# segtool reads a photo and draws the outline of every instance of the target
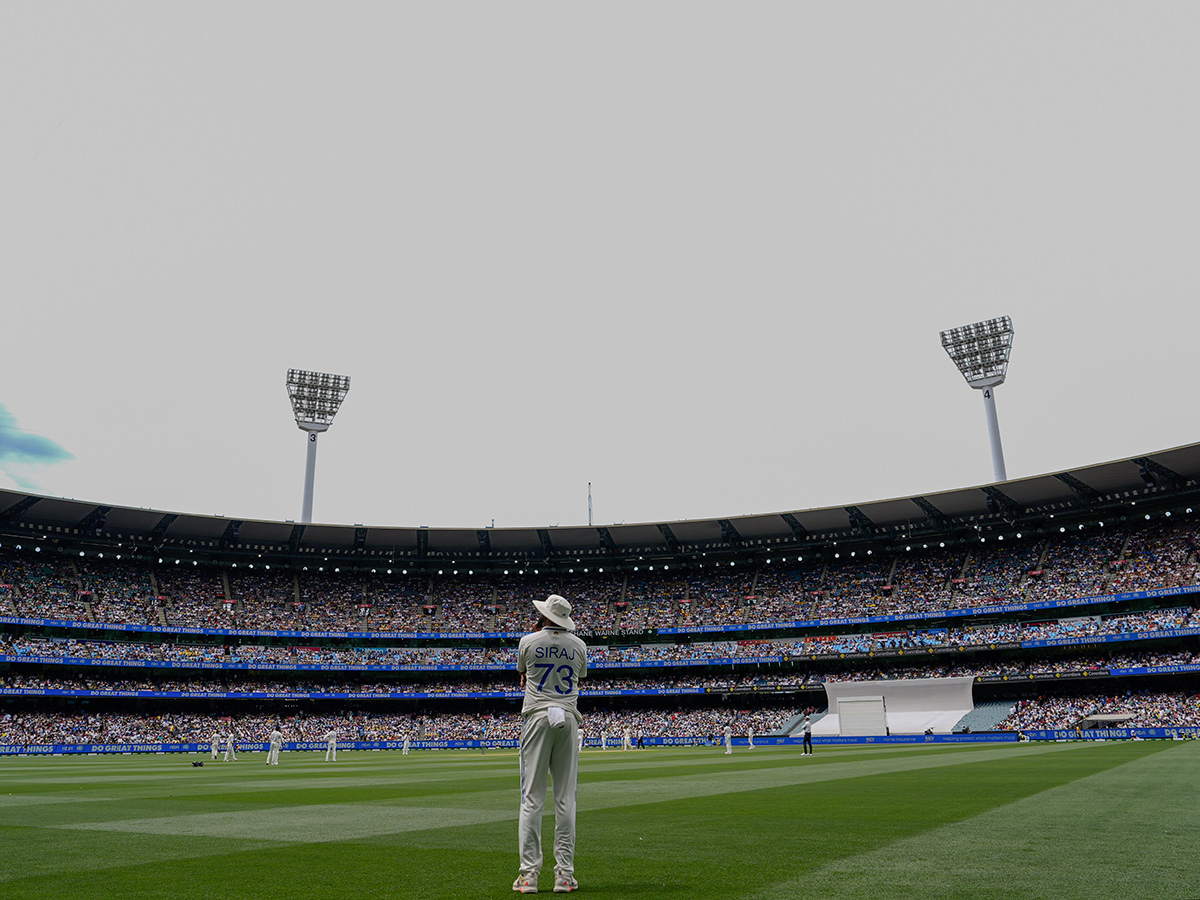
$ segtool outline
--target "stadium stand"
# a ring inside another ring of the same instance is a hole
[[[827,682],[970,678],[975,710],[935,724],[937,732],[1082,728],[1119,721],[1140,728],[1200,726],[1200,621],[1194,479],[1182,477],[1175,489],[1115,492],[1098,508],[1027,508],[1023,522],[984,513],[932,523],[916,540],[894,528],[887,534],[806,533],[796,513],[782,535],[749,538],[730,522],[641,526],[635,543],[616,528],[595,531],[596,546],[556,552],[549,536],[528,552],[490,550],[492,535],[477,536],[474,549],[435,549],[437,538],[386,554],[367,541],[341,549],[341,565],[327,565],[300,541],[243,545],[181,538],[168,550],[165,532],[86,534],[68,526],[23,521],[40,499],[0,492],[0,744],[47,743],[73,738],[161,741],[186,735],[199,742],[230,724],[248,735],[279,719],[296,736],[318,735],[335,721],[354,734],[444,740],[514,735],[518,699],[513,672],[515,642],[530,625],[530,599],[556,591],[570,598],[593,665],[581,701],[588,739],[629,730],[652,737],[711,741],[727,723],[738,733],[785,734],[801,713],[825,714]]]

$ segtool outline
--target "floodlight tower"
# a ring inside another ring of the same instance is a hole
[[[295,369],[288,369],[287,387],[297,426],[308,434],[308,442],[301,523],[311,523],[312,513],[317,441],[317,434],[328,430],[350,386],[350,377]]]
[[[971,388],[982,390],[988,425],[995,482],[1007,481],[993,389],[1005,380],[1014,331],[1010,317],[1004,316],[940,332],[941,343]]]

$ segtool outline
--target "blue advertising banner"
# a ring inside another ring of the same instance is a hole
[[[125,744],[64,744],[0,745],[0,755],[83,755],[152,753],[190,753],[211,756],[210,744],[192,743],[129,743]],[[411,749],[479,749],[482,744],[485,748],[510,749],[519,747],[519,740],[496,740],[479,741],[410,741]],[[403,748],[403,741],[338,741],[338,751],[365,750],[391,750]],[[326,742],[284,742],[282,749],[286,751],[327,751]],[[267,752],[268,742],[238,741],[236,749],[238,753]],[[219,754],[224,753],[223,744]]]
[[[523,691],[472,692],[465,691],[361,692],[340,692],[186,691],[57,689],[47,688],[0,688],[0,696],[26,696],[94,698],[199,699],[467,699],[497,699],[518,700],[524,697]],[[696,688],[660,688],[640,690],[628,689],[593,690],[584,689],[580,691],[581,696],[666,696],[699,695],[716,691],[700,687]]]
[[[1140,632],[1128,632],[1116,634],[1084,636],[1025,641],[1020,644],[1024,648],[1032,648],[1113,643],[1140,640],[1152,640],[1200,635],[1200,627],[1192,627]]]
[[[0,745],[0,755],[83,755],[153,753],[158,754],[173,753],[196,754],[211,758],[211,749],[208,743],[130,743],[126,744],[68,744]],[[996,733],[980,734],[897,735],[844,737],[813,736],[814,745],[885,745],[992,743],[1012,743],[1018,740],[1017,733]],[[443,749],[517,749],[520,741],[512,739],[490,740],[454,740],[410,741],[410,750]],[[647,737],[642,740],[647,747],[694,746],[723,747],[723,739],[713,736]],[[370,751],[403,749],[403,741],[338,741],[338,751]],[[755,736],[755,746],[791,747],[801,749],[801,737]],[[327,748],[324,741],[283,742],[284,752],[324,752]],[[266,752],[269,746],[266,742],[238,741],[238,753]],[[1141,729],[1137,732],[1164,732],[1155,737],[1174,737],[1176,732],[1200,732],[1193,729]],[[742,737],[731,740],[734,747],[748,747],[748,738]],[[1074,739],[1074,733],[1062,732],[1063,738],[1032,738],[1036,740]],[[585,748],[599,749],[598,738],[585,741]],[[620,744],[619,740],[610,739],[607,748],[617,750]],[[1031,737],[1042,732],[1028,732]],[[1117,729],[1105,733],[1127,730]]]
[[[1024,732],[1025,736],[1034,741],[1103,740],[1156,739],[1171,739],[1200,738],[1200,727],[1157,727],[1153,728],[1115,728],[1085,730],[1078,732],[1074,729],[1029,730]]]
[[[859,745],[934,744],[992,743],[1000,742],[1005,743],[1017,742],[1019,736],[1015,733],[991,732],[991,733],[915,735],[847,736],[813,736],[813,745]],[[790,739],[799,742],[799,738]]]
[[[1180,664],[1160,666],[1123,668],[1113,668],[1108,670],[1108,674],[1115,676],[1158,674],[1172,674],[1200,672],[1200,664]]]
[[[237,663],[136,659],[99,659],[88,657],[27,655],[23,654],[0,654],[0,662],[20,662],[44,665],[93,666],[139,669],[160,669],[270,671],[369,672],[515,672],[516,664],[444,665],[401,664],[397,665],[307,664],[268,663]],[[783,656],[770,656],[703,658],[672,660],[602,662],[589,663],[589,669],[678,668],[730,665],[757,665],[783,662]]]
[[[160,754],[172,753],[210,755],[210,745],[206,743],[127,743],[123,744],[66,744],[0,745],[0,755],[90,755],[151,753]],[[813,744],[819,746],[910,745],[942,745],[988,743],[1016,743],[1021,736],[1015,731],[964,734],[850,736],[813,736]],[[1022,732],[1030,741],[1200,739],[1200,727],[1160,727],[1096,729],[1076,733],[1073,729],[1033,730]],[[519,741],[511,739],[490,740],[456,740],[410,741],[410,750],[445,749],[517,749]],[[647,747],[704,746],[723,747],[723,739],[717,736],[643,737]],[[338,751],[374,751],[403,749],[403,741],[338,741]],[[792,747],[799,749],[803,743],[799,736],[764,736],[755,737],[755,746]],[[284,742],[283,750],[289,752],[325,752],[325,742],[307,742]],[[239,741],[236,752],[266,752],[269,746],[266,742]],[[742,737],[731,740],[734,747],[748,747],[748,739]],[[587,739],[585,748],[599,749],[599,739]],[[619,749],[619,739],[609,739],[607,749]]]

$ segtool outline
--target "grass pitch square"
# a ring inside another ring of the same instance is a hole
[[[615,898],[992,898],[1195,897],[1200,742],[1131,742],[824,748],[808,759],[793,748],[759,748],[726,756],[717,748],[585,752],[581,758],[576,872],[583,894]],[[0,757],[0,896],[9,900],[83,898],[223,898],[441,898],[459,900],[510,896],[515,875],[518,778],[516,752],[346,752],[330,765],[318,753],[285,753],[280,766],[267,768],[263,754],[245,754],[235,763],[191,767],[192,756]],[[552,889],[552,805],[542,828],[547,853],[541,891]]]

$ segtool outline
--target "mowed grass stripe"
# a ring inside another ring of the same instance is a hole
[[[126,819],[55,826],[59,828],[216,837],[235,835],[253,840],[306,843],[319,843],[438,828],[456,827],[515,818],[515,812],[457,807],[420,807],[407,804],[378,804],[349,803],[281,807],[136,819]]]
[[[163,775],[152,790],[126,791],[122,799],[77,794],[70,811],[23,809],[22,820],[27,824],[104,829],[109,821],[113,830],[176,833],[218,833],[223,813],[245,817],[252,834],[262,839],[271,838],[271,827],[257,825],[257,808],[335,809],[352,804],[407,803],[420,807],[506,810],[515,818],[516,770],[482,776],[477,771],[464,778],[432,781],[408,771],[392,779],[340,777],[335,784],[307,778],[302,771],[266,781],[255,780],[241,784],[224,778],[213,783],[190,781],[181,790],[181,780]],[[588,810],[777,787],[899,771],[986,761],[1017,753],[1033,754],[1063,752],[1069,745],[1009,745],[986,752],[945,749],[918,754],[831,755],[819,763],[791,752],[707,763],[699,771],[688,750],[639,755],[602,772],[583,771],[580,809]],[[385,833],[388,816],[364,811],[362,829],[346,832],[346,836]],[[207,817],[193,829],[182,823],[188,815]],[[152,824],[152,818],[177,819],[179,823]],[[352,818],[329,812],[333,822]],[[324,829],[320,840],[337,839]],[[681,758],[693,764],[680,768]],[[424,802],[435,797],[436,805]]]
[[[1164,897],[1200,897],[1200,872],[1197,862],[1200,809],[1193,789],[1200,767],[1200,743],[1187,742],[1042,792],[865,853],[844,857],[754,894],[755,900],[804,895],[836,900],[869,897],[911,898],[923,900],[1063,898],[1119,896],[1125,900],[1159,900]]]
[[[431,848],[397,843],[323,843],[257,847],[231,836],[221,842],[225,853],[181,855],[169,861],[107,867],[102,872],[81,870],[17,879],[2,883],[4,900],[112,900],[115,896],[125,900],[257,900],[270,896],[293,900],[330,900],[334,898],[435,898],[447,900],[512,897],[511,882],[516,874],[514,829],[508,827],[499,832],[472,834],[473,839],[462,843],[462,828],[455,846]],[[136,835],[144,841],[157,841],[158,836]]]
[[[1152,756],[1170,745],[1145,743],[1121,745],[1034,745],[976,748],[842,750],[803,761],[787,750],[759,757],[749,753],[714,760],[709,748],[620,754],[584,771],[598,780],[581,784],[578,867],[585,891],[623,897],[741,897],[782,884],[779,896],[793,896],[789,879],[861,854],[868,854],[1143,756]],[[89,828],[62,827],[79,823],[70,804],[49,804],[36,812],[63,814],[40,827],[6,828],[0,846],[5,897],[252,897],[285,892],[291,900],[331,896],[338,891],[392,897],[507,897],[515,870],[516,755],[480,761],[457,754],[439,755],[438,781],[453,785],[452,771],[492,771],[475,784],[504,784],[501,790],[459,791],[429,804],[426,786],[410,780],[409,759],[395,755],[396,797],[380,797],[377,785],[345,789],[345,803],[307,805],[333,808],[335,826],[365,815],[370,826],[334,837],[320,830],[321,809],[306,810],[290,825],[286,815],[325,790],[300,786],[285,799],[258,792],[221,803],[227,810],[197,809],[209,801],[169,796],[181,782],[178,759],[152,764],[138,793],[160,786],[166,816],[146,815],[146,798],[111,803]],[[273,827],[312,829],[306,840],[261,842],[250,838]],[[70,764],[80,778],[109,769],[109,759]],[[214,813],[252,814],[250,819],[213,815],[185,834],[186,820]],[[387,756],[372,754],[371,781],[386,772]],[[397,825],[412,808],[422,830],[405,830]],[[0,766],[0,793],[8,793],[13,772]],[[149,831],[112,830],[124,820]],[[662,792],[656,800],[646,797],[647,784]],[[1061,839],[1085,847],[1078,833]],[[552,830],[548,820],[543,834],[548,849]],[[246,781],[271,781],[254,772]]]
[[[224,857],[234,848],[242,852],[273,845],[240,839],[235,835],[214,838],[108,833],[99,836],[95,832],[60,829],[0,826],[0,896],[6,898],[28,897],[65,899],[80,896],[112,897],[123,893],[123,879],[107,874],[115,870],[138,868],[155,874],[162,892],[145,894],[151,897],[185,896],[167,890],[167,883],[174,879],[178,863],[186,859]],[[82,886],[76,890],[58,891],[55,886],[70,880]]]
[[[1080,751],[1079,745],[1057,744],[1011,744],[985,752],[974,750],[962,753],[949,749],[918,755],[884,753],[863,758],[836,756],[820,764],[815,757],[800,758],[797,753],[775,765],[764,768],[757,756],[753,763],[728,761],[701,773],[691,771],[681,774],[671,758],[665,757],[653,763],[643,763],[637,772],[610,773],[607,781],[591,781],[581,770],[580,808],[603,808],[668,800],[808,785],[822,782],[1006,760],[1016,755],[1030,756]],[[633,777],[620,779],[619,774]]]
[[[376,779],[341,779],[337,790],[322,782],[314,784],[298,774],[286,780],[289,790],[274,784],[271,794],[207,793],[201,798],[172,793],[167,804],[162,798],[132,797],[119,803],[110,799],[82,802],[69,810],[23,811],[26,824],[79,829],[186,835],[243,835],[252,839],[323,842],[516,818],[515,786],[511,774],[502,788],[488,791],[468,790],[462,783],[394,782],[381,790]],[[762,768],[768,757],[719,763],[720,780],[688,768],[686,776],[678,776],[677,751],[671,756],[638,758],[639,780],[610,780],[584,786],[581,810],[610,808],[853,777],[902,770],[987,761],[998,754],[927,754],[917,757],[896,755],[818,765],[791,756],[786,766]],[[444,801],[433,808],[422,803],[432,795]],[[1055,752],[1055,745],[1046,745],[1026,752]],[[97,818],[97,804],[105,809],[103,818]],[[324,803],[308,802],[317,797],[330,800]]]
[[[261,762],[252,768],[239,763],[226,767],[193,768],[186,758],[163,757],[158,766],[116,773],[101,771],[116,761],[104,758],[71,763],[69,768],[40,768],[36,770],[6,767],[0,757],[0,781],[9,790],[73,790],[80,785],[92,788],[108,785],[144,784],[150,775],[156,779],[173,778],[181,785],[209,786],[222,784],[239,789],[270,789],[289,777],[300,775],[310,783],[320,783],[333,787],[355,784],[389,784],[399,780],[421,780],[438,774],[451,775],[458,781],[496,777],[498,757],[484,766],[397,762],[393,759],[357,760],[333,769],[306,763],[284,763],[269,769]],[[512,770],[517,764],[516,753],[508,757],[507,767]]]
[[[594,813],[582,820],[578,867],[596,891],[630,896],[777,897],[826,897],[825,885],[808,885],[808,873],[847,857],[852,858],[961,821],[1135,759],[1163,751],[1166,745],[1128,744],[1097,749],[1093,746],[1061,745],[1063,753],[1021,756],[1017,754],[982,765],[910,770],[754,792],[721,795]],[[1061,830],[1055,838],[1073,849],[1079,861],[1091,861],[1088,816],[1081,811],[1071,831]],[[936,863],[925,868],[926,879],[942,883],[971,860],[965,857],[948,866]],[[885,871],[871,891],[840,893],[839,897],[892,897]],[[1037,892],[1025,896],[1093,897],[1094,893],[1052,895]],[[1025,831],[1039,827],[1037,821],[1023,823]],[[977,898],[992,896],[975,885]]]
[[[409,805],[417,809],[454,809],[462,812],[458,824],[472,824],[475,810],[498,811],[497,819],[516,818],[516,772],[509,771],[486,779],[475,777],[441,781],[413,780],[409,772],[395,779],[342,777],[335,787],[326,781],[306,779],[302,771],[267,783],[256,780],[248,784],[255,791],[227,790],[237,784],[224,778],[210,789],[202,782],[189,782],[186,791],[179,790],[180,780],[164,774],[151,789],[126,792],[123,799],[75,794],[77,801],[64,811],[56,801],[47,808],[24,807],[20,819],[25,825],[176,834],[223,834],[240,822],[246,834],[260,840],[280,839],[271,819],[297,818],[296,840],[326,841],[447,825],[435,816],[426,827],[401,821],[392,812],[369,809],[369,805]],[[985,762],[1018,753],[1033,754],[1079,751],[1078,744],[999,746],[986,752],[945,749],[921,753],[831,754],[820,763],[788,753],[718,761],[714,768],[679,767],[678,762],[696,754],[688,750],[638,755],[602,774],[606,781],[591,782],[585,770],[579,808],[585,811],[773,788],[925,768]]]

